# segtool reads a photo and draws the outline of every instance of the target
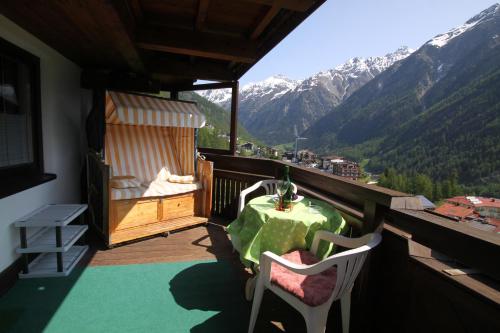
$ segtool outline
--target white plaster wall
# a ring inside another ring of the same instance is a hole
[[[45,172],[57,174],[56,180],[26,190],[0,200],[0,272],[14,262],[17,257],[15,250],[19,243],[19,232],[11,225],[14,220],[47,203],[80,203],[80,182],[84,159],[83,153],[85,145],[85,118],[91,104],[91,96],[89,91],[80,89],[80,68],[57,52],[0,14],[0,37],[24,49],[40,58],[41,84],[41,102],[44,158]]]

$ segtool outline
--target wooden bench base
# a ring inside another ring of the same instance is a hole
[[[110,245],[112,245],[149,236],[168,232],[192,226],[206,224],[209,218],[193,216],[188,216],[186,217],[181,217],[170,220],[162,221],[145,225],[137,228],[124,229],[113,233],[110,238]]]
[[[204,191],[194,191],[189,193],[166,197],[143,198],[124,200],[116,200],[110,201],[109,218],[109,234],[108,245],[111,245],[140,238],[163,233],[182,228],[206,223],[209,220],[205,217],[200,217],[196,207],[200,207],[199,200]]]

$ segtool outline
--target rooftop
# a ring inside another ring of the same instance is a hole
[[[435,212],[446,216],[452,217],[456,217],[460,219],[462,219],[468,216],[470,216],[474,214],[474,209],[456,205],[457,204],[445,203],[444,204],[440,206],[435,209]]]
[[[489,207],[500,208],[500,199],[483,197],[475,196],[458,196],[448,199],[446,199],[447,202],[454,203],[471,206],[476,207]]]

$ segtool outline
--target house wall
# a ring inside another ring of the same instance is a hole
[[[89,91],[80,89],[80,68],[57,52],[0,14],[0,37],[18,46],[40,58],[41,84],[41,101],[44,161],[45,173],[53,173],[57,175],[56,180],[31,188],[0,200],[0,272],[6,268],[15,261],[17,257],[15,250],[19,243],[19,233],[12,225],[14,220],[45,204],[52,203],[80,203],[81,175],[84,160],[85,134],[85,121],[86,115],[91,105],[91,95]]]

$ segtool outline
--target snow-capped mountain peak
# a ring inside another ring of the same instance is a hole
[[[321,85],[331,92],[333,91],[344,90],[341,94],[342,98],[346,97],[356,89],[395,63],[409,56],[415,50],[402,46],[394,52],[382,56],[365,58],[361,57],[356,57],[349,59],[344,63],[329,70],[322,71],[304,80],[294,91],[300,92],[312,89],[317,86]]]
[[[231,90],[232,89],[229,88],[225,89],[217,89],[209,90],[197,91],[198,94],[203,97],[209,100],[209,101],[218,105],[224,106],[226,103],[230,103],[231,99]]]
[[[426,43],[426,44],[434,46],[440,48],[444,46],[449,43],[449,41],[459,36],[465,32],[469,30],[478,24],[485,22],[491,19],[496,15],[500,15],[500,4],[498,3],[491,6],[472,18],[462,25],[454,28],[445,33],[436,36]]]
[[[313,89],[319,86],[327,90],[337,98],[339,102],[347,97],[364,84],[396,62],[405,58],[415,51],[403,45],[394,52],[382,56],[365,58],[361,57],[355,57],[348,60],[344,63],[332,69],[321,71],[304,80],[297,80],[291,79],[281,74],[272,76],[261,81],[247,84],[240,88],[240,108],[244,109],[245,105],[252,105],[252,109],[257,109],[259,105],[263,105],[268,102],[279,98],[289,93],[299,93]],[[215,103],[227,109],[230,107],[231,95],[231,89],[219,89],[197,92],[202,96]]]
[[[290,79],[283,75],[279,74],[270,77],[262,81],[254,83],[250,83],[243,86],[240,92],[242,98],[246,98],[257,95],[262,96],[271,94],[271,99],[275,98],[276,95],[280,96],[293,89],[302,82],[299,80],[294,80]]]
[[[240,88],[240,100],[242,101],[249,98],[260,97],[266,97],[266,99],[274,99],[292,90],[301,83],[301,80],[296,80],[290,79],[280,73],[267,78],[265,80],[253,83],[249,83]],[[197,92],[202,96],[214,103],[228,108],[231,98],[231,89],[218,89],[216,90],[210,90]]]

